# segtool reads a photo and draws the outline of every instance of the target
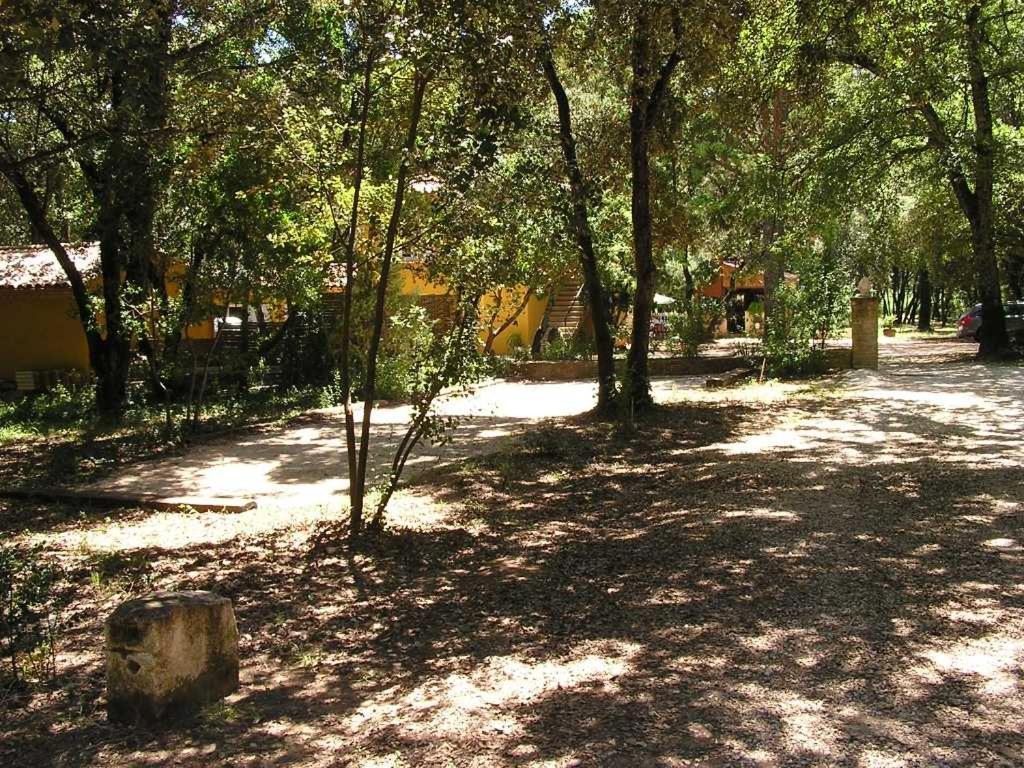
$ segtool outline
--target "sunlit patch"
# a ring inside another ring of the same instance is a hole
[[[616,679],[631,669],[631,659],[641,650],[638,645],[620,642],[604,641],[583,644],[567,657],[538,662],[512,657],[495,657],[469,674],[456,673],[444,678],[435,678],[404,694],[395,689],[389,689],[368,699],[346,721],[351,732],[390,726],[410,738],[460,738],[469,733],[485,733],[497,738],[523,738],[524,732],[518,718],[507,709],[531,703],[551,693],[585,686],[592,691],[597,684],[604,693],[613,693],[618,690]]]
[[[678,657],[671,662],[668,666],[672,670],[684,672],[695,672],[701,670],[719,670],[727,668],[732,662],[731,657],[720,655],[703,654],[699,655],[686,655]]]
[[[733,455],[756,454],[768,452],[774,452],[781,449],[797,451],[808,450],[813,447],[812,443],[796,430],[777,430],[765,433],[750,435],[740,440],[727,443],[719,443],[707,446],[704,450],[721,452],[726,455]]]
[[[876,749],[867,749],[858,757],[858,765],[862,768],[902,768],[909,765],[907,759],[891,753]]]
[[[814,633],[807,630],[771,628],[762,634],[738,638],[739,643],[750,650],[761,652],[778,650],[793,642],[812,640]]]
[[[510,429],[504,428],[497,428],[493,429],[486,429],[477,431],[475,436],[481,439],[491,439],[507,437],[514,433]]]
[[[996,549],[1021,549],[1018,543],[1015,539],[1009,538],[994,538],[984,542],[985,546]]]
[[[939,649],[928,651],[922,654],[940,674],[977,676],[984,692],[990,695],[1009,695],[1019,687],[1019,672],[1024,652],[1024,641],[995,636],[976,640],[968,640]]]
[[[991,626],[996,624],[1005,617],[1005,612],[995,608],[977,608],[973,609],[961,608],[951,608],[937,612],[941,617],[954,622]]]
[[[162,550],[182,549],[198,545],[215,545],[245,537],[305,527],[335,516],[319,506],[299,509],[268,507],[240,513],[192,512],[156,512],[139,519],[105,522],[89,527],[77,527],[49,534],[41,533],[33,538],[56,548],[93,552],[111,552],[150,548]]]
[[[777,764],[770,754],[765,754],[761,747],[766,737],[784,746],[789,754],[814,754],[824,758],[834,758],[842,753],[842,735],[833,711],[825,700],[797,693],[792,689],[769,684],[746,683],[737,686],[729,693],[730,708],[742,717],[750,735],[747,743],[734,739],[730,740],[730,745],[747,760],[760,763],[767,759],[770,764]],[[775,735],[777,729],[782,731]]]
[[[520,581],[524,581],[532,574],[536,573],[540,568],[540,564],[523,556],[508,556],[496,559],[494,567],[503,579],[510,579]]]
[[[722,513],[722,517],[727,518],[748,518],[778,520],[798,520],[799,516],[794,512],[782,510],[776,510],[764,508],[758,508],[749,510],[733,510]]]

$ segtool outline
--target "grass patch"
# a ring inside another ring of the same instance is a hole
[[[92,390],[59,388],[0,403],[0,481],[13,486],[59,484],[87,481],[103,476],[122,465],[175,450],[189,441],[207,435],[258,424],[282,422],[323,404],[321,390],[314,388],[282,391],[269,389],[223,395],[206,406],[203,420],[196,431],[186,430],[182,424],[183,410],[175,410],[171,430],[167,428],[165,413],[159,405],[148,401],[141,392],[134,393],[122,418],[117,421],[103,420],[95,411]]]

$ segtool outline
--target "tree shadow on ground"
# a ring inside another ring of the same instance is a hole
[[[1015,764],[1023,760],[1021,666],[1024,657],[1024,592],[1020,588],[1024,484],[1018,422],[1001,414],[1022,396],[1009,385],[993,394],[990,410],[957,412],[943,399],[896,401],[877,388],[842,400],[800,401],[788,406],[701,405],[666,408],[628,435],[582,419],[532,430],[511,450],[436,473],[412,489],[443,504],[446,515],[387,532],[352,558],[340,549],[322,561],[308,563],[302,543],[281,536],[144,553],[165,586],[214,589],[235,600],[247,669],[244,686],[218,719],[206,718],[178,732],[124,734],[102,723],[96,711],[68,723],[57,711],[15,718],[5,730],[5,748],[63,765],[360,764],[399,759],[411,765],[681,765],[689,761],[723,765]],[[95,662],[82,683],[98,703],[103,682]],[[947,383],[955,394],[972,378]]]

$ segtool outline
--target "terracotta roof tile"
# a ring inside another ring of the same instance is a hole
[[[0,247],[0,288],[29,289],[60,287],[68,287],[68,282],[65,274],[52,251],[48,247],[40,245],[31,246]],[[67,244],[68,253],[86,280],[98,276],[100,272],[99,247],[97,243]]]

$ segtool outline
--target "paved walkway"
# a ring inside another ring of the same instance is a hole
[[[182,456],[141,463],[127,468],[117,476],[92,484],[89,489],[128,494],[154,494],[186,504],[195,499],[242,498],[256,500],[260,509],[320,506],[340,500],[347,491],[348,482],[344,440],[344,417],[339,408],[311,412],[280,428],[244,432],[196,446]],[[408,462],[405,477],[411,477],[431,466],[493,451],[500,442],[539,420],[578,415],[595,407],[597,386],[591,381],[572,382],[495,382],[480,387],[470,395],[446,400],[439,411],[460,421],[453,440],[444,445],[420,445]],[[409,406],[374,409],[371,469],[382,474],[389,466],[411,416]],[[690,376],[654,380],[655,398],[660,402],[672,402],[681,391],[702,386],[703,377]]]

